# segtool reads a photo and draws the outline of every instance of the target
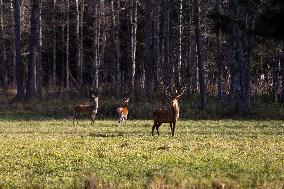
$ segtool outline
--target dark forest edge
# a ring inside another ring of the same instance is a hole
[[[270,95],[254,96],[252,97],[250,113],[239,113],[236,106],[231,110],[228,109],[227,104],[227,97],[225,96],[223,100],[219,101],[216,96],[207,96],[207,105],[205,110],[201,111],[199,107],[199,102],[200,96],[196,95],[190,96],[185,94],[180,100],[181,119],[188,120],[218,120],[222,119],[249,120],[283,120],[284,116],[284,106],[280,103],[274,102]],[[68,119],[72,120],[72,109],[75,104],[81,103],[89,104],[91,103],[91,99],[87,97],[82,98],[73,92],[64,92],[52,94],[48,96],[39,98],[34,98],[28,101],[24,100],[19,101],[15,97],[15,92],[11,91],[7,92],[2,92],[0,96],[0,118],[4,120],[37,120],[60,119]],[[144,96],[130,96],[129,107],[129,119],[152,119],[153,109],[167,105],[168,101],[162,94],[155,94],[152,98],[148,99]],[[97,119],[118,119],[116,108],[120,106],[124,98],[104,95],[106,96],[100,95]]]
[[[127,93],[133,94],[135,90],[140,90],[144,96],[152,97],[156,91],[162,94],[161,88],[170,87],[172,91],[183,85],[187,87],[190,94],[200,94],[199,105],[193,112],[198,109],[205,110],[202,114],[207,115],[207,111],[211,109],[206,99],[215,94],[220,99],[228,101],[226,108],[231,109],[230,114],[234,114],[236,103],[238,112],[253,112],[250,107],[259,104],[251,99],[252,95],[270,94],[275,100],[280,96],[284,102],[284,74],[283,31],[284,3],[280,0],[231,0],[225,1],[217,0],[141,1],[135,0],[127,1],[123,0],[115,1],[70,0],[66,1],[46,0],[0,0],[0,89],[6,89],[13,86],[17,91],[16,95],[18,99],[26,98],[30,99],[36,96],[42,96],[44,88],[56,89],[61,88],[75,90],[83,96],[83,88],[90,85],[96,89],[105,83],[111,84],[109,93],[115,94],[122,93]]]

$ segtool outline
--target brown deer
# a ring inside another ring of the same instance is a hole
[[[81,104],[75,105],[73,108],[73,126],[76,119],[78,125],[78,119],[81,114],[88,115],[91,117],[91,124],[95,124],[94,123],[96,116],[98,108],[98,99],[100,98],[93,95],[92,96],[93,104],[89,105]]]
[[[119,116],[119,121],[118,119],[119,125],[125,124],[125,123],[127,119],[129,110],[128,107],[129,98],[127,98],[124,100],[124,104],[120,107],[116,109],[117,112]]]
[[[171,102],[169,107],[160,108],[156,110],[153,111],[153,114],[154,124],[152,128],[152,134],[154,137],[154,130],[156,129],[158,136],[159,134],[159,127],[160,127],[162,123],[170,123],[171,132],[173,137],[175,132],[176,123],[179,118],[179,106],[178,101],[179,99],[183,94],[185,90],[185,88],[183,88],[183,90],[179,93],[175,94],[177,95],[172,96],[167,93],[166,92],[166,96],[170,97]]]

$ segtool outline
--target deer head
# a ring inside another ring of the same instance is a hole
[[[177,90],[176,89],[175,94],[171,94],[168,89],[169,88],[168,86],[164,92],[165,95],[171,102],[172,107],[178,107],[178,101],[180,98],[184,93],[186,89],[186,87],[182,87],[180,91]]]
[[[101,95],[103,91],[103,87],[106,85],[104,84],[101,85],[97,88],[95,88],[89,85],[89,94],[91,97],[92,99],[93,97],[94,96],[99,96],[100,93]]]
[[[129,100],[128,96],[126,99],[125,97],[124,104],[124,105],[128,105]]]

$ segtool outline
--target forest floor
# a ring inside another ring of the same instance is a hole
[[[81,121],[79,125],[73,126],[71,119],[56,119],[38,116],[33,116],[9,113],[1,113],[0,118],[0,188],[18,188],[23,187],[52,188],[142,188],[222,188],[222,184],[227,188],[282,188],[284,184],[284,121],[268,121],[204,120],[182,120],[178,122],[176,136],[170,137],[170,129],[168,125],[162,125],[160,129],[160,136],[151,136],[152,121],[146,120],[129,120],[125,126],[119,127],[115,120],[97,120],[94,125],[90,125],[90,120]]]

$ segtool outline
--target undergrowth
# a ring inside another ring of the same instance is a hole
[[[210,119],[214,120],[223,119],[251,119],[260,120],[271,119],[284,120],[284,106],[278,103],[272,103],[269,97],[265,96],[252,97],[251,109],[249,113],[240,114],[234,109],[229,112],[226,99],[219,101],[214,97],[211,96],[207,97],[206,109],[203,112],[199,110],[199,96],[184,96],[179,100],[181,119],[188,119],[199,120]],[[26,114],[38,116],[40,115],[53,118],[66,118],[72,116],[72,107],[76,104],[80,103],[91,104],[91,98],[79,98],[75,93],[61,93],[60,95],[43,97],[44,98],[35,98],[29,101],[20,101],[14,100],[15,94],[11,93],[5,93],[0,95],[0,113],[2,114],[9,113],[25,115]],[[129,106],[130,111],[129,114],[129,118],[134,119],[151,119],[153,110],[164,105],[168,104],[168,100],[160,95],[156,95],[149,99],[141,97],[130,97]],[[100,95],[99,106],[97,117],[99,119],[117,119],[116,108],[122,105],[123,101],[123,97],[119,98],[109,96],[105,97]]]

